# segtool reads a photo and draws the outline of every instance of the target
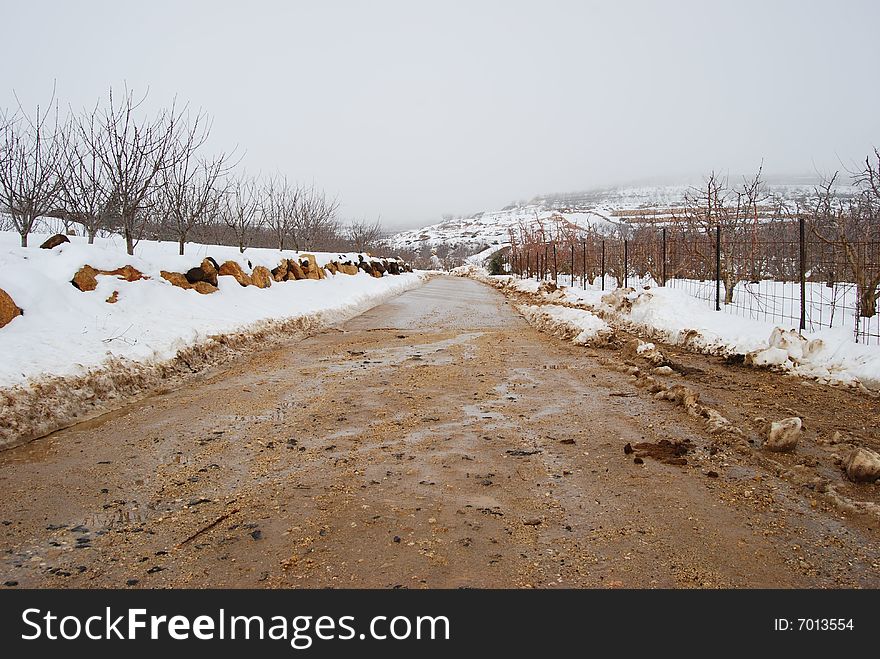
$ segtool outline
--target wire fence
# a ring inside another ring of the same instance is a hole
[[[745,231],[728,231],[719,226],[704,231],[685,231],[662,228],[638,229],[631,238],[596,237],[513,245],[505,255],[506,269],[518,277],[553,281],[565,285],[608,290],[619,287],[666,286],[679,289],[716,310],[758,320],[769,321],[811,332],[826,328],[846,328],[857,343],[880,345],[880,314],[878,308],[878,284],[880,280],[880,241],[828,242],[809,231],[804,218],[796,221],[771,223]]]

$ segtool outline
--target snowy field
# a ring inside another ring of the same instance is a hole
[[[71,243],[48,250],[38,249],[47,235],[31,234],[28,248],[20,248],[18,234],[0,231],[0,285],[25,312],[0,330],[0,387],[22,385],[43,375],[78,375],[115,357],[148,363],[170,359],[180,350],[219,334],[238,332],[260,321],[288,319],[319,314],[321,323],[331,323],[350,317],[422,282],[422,275],[412,274],[374,278],[365,273],[328,275],[326,279],[278,282],[266,289],[240,286],[232,276],[220,276],[218,293],[205,295],[175,287],[160,277],[160,270],[185,272],[210,256],[220,263],[234,259],[247,273],[259,264],[274,269],[282,258],[296,258],[297,252],[252,248],[241,254],[233,247],[187,244],[185,256],[179,256],[177,243],[140,241],[132,258],[126,254],[121,238],[98,238],[95,245],[87,245],[85,238],[70,236]],[[108,276],[98,276],[98,289],[83,293],[69,282],[85,263],[102,270],[132,265],[151,279],[131,282]],[[336,254],[316,253],[319,265],[340,257]],[[118,291],[118,302],[109,305],[105,300]]]

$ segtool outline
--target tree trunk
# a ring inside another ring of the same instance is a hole
[[[26,233],[22,233],[20,234],[21,238],[21,247],[24,247],[23,248],[28,246],[28,234]]]
[[[186,240],[184,235],[180,235],[178,243],[179,243],[179,255],[183,256],[185,251],[185,244]]]
[[[875,287],[869,284],[860,282],[857,287],[858,288],[859,308],[859,316],[865,318],[870,318],[876,315],[877,311],[877,292]]]
[[[95,238],[96,237],[97,229],[89,229],[88,232],[88,244],[93,246]]]
[[[134,245],[133,237],[128,229],[126,229],[125,232],[126,250],[128,255],[133,255]]]

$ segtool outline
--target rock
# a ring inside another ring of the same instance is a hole
[[[634,450],[631,444],[630,442],[626,443],[623,450],[624,450],[624,454],[628,455],[634,452]]]
[[[263,535],[261,530],[258,529],[253,531],[249,534],[251,536],[253,540],[258,540],[262,539]]]
[[[707,472],[706,471],[706,476],[710,478],[718,478],[719,476],[718,472],[714,471],[715,470],[711,470]]]
[[[188,290],[194,287],[187,279],[186,276],[180,273],[165,271],[163,270],[159,272],[161,277],[173,285]]]
[[[253,269],[253,272],[251,278],[253,285],[262,289],[268,288],[271,286],[273,279],[271,272],[265,266],[258,266]]]
[[[252,284],[251,277],[245,273],[237,262],[233,261],[226,261],[219,269],[218,274],[222,276],[231,276],[242,286],[247,286]]]
[[[11,297],[2,289],[0,289],[0,328],[4,327],[17,317],[23,314],[23,311],[16,305]]]
[[[211,294],[216,292],[220,289],[206,281],[200,281],[193,285],[192,284],[192,288],[201,294]]]
[[[401,540],[400,536],[396,536],[396,534],[393,538],[393,542],[396,543],[400,543],[401,541]]]
[[[208,275],[200,266],[189,269],[184,275],[186,279],[190,284],[194,284],[198,282],[205,281]]]
[[[307,278],[315,280],[320,280],[325,278],[325,274],[323,268],[319,267],[313,254],[300,254],[300,265],[302,266],[302,270]]]
[[[668,365],[657,367],[653,369],[653,373],[657,375],[664,376],[668,376],[673,375],[675,371]]]
[[[132,266],[128,265],[109,271],[100,270],[96,272],[98,274],[111,276],[115,276],[125,281],[132,282],[147,278],[138,270]]]
[[[300,265],[296,260],[290,259],[288,262],[288,273],[287,280],[301,280],[308,278]]]
[[[764,444],[764,448],[768,450],[780,452],[791,451],[795,449],[802,432],[802,420],[798,417],[791,417],[789,418],[771,423],[768,432],[768,436]]]
[[[880,454],[872,450],[862,447],[853,449],[844,459],[843,464],[847,476],[851,481],[858,482],[873,482],[880,478]]]
[[[530,518],[523,520],[523,524],[529,526],[537,526],[541,524],[542,520],[539,518]]]
[[[644,462],[643,458],[636,456],[633,460],[634,464],[639,464],[637,465],[644,464]]]
[[[199,267],[201,268],[205,275],[204,281],[216,287],[218,283],[217,279],[219,272],[219,266],[213,258],[207,256],[201,263]]]
[[[279,282],[285,281],[287,277],[288,271],[288,259],[282,259],[281,263],[277,267],[272,269],[271,272],[274,281]]]
[[[336,275],[338,271],[338,265],[335,261],[331,261],[326,264],[325,269],[333,275]]]
[[[118,300],[118,291],[114,290],[112,293],[105,301],[110,304],[114,304],[119,301]]]
[[[350,275],[356,275],[358,272],[358,266],[353,263],[349,262],[348,263],[344,263],[339,266],[339,271],[345,274]]]
[[[75,287],[84,292],[89,291],[93,291],[97,286],[97,281],[96,276],[98,272],[97,270],[88,265],[84,265],[74,276],[71,282]]]
[[[41,249],[52,249],[62,244],[70,242],[66,235],[60,234],[55,234],[49,238],[43,243],[40,246]]]

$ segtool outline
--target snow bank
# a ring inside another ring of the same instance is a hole
[[[606,322],[589,311],[567,307],[552,305],[522,305],[517,308],[529,322],[539,328],[552,334],[566,338],[570,338],[575,345],[588,345],[598,338],[610,333],[610,328]]]
[[[184,272],[209,255],[218,261],[235,260],[248,272],[259,264],[274,269],[282,258],[297,258],[296,252],[249,248],[243,255],[235,248],[189,244],[186,256],[178,256],[176,243],[140,242],[133,257],[127,255],[117,239],[99,239],[91,247],[80,237],[52,250],[19,247],[17,234],[0,231],[0,285],[25,313],[0,330],[0,447],[62,424],[59,420],[100,410],[107,401],[148,388],[170,374],[196,370],[221,358],[227,359],[246,346],[266,347],[266,342],[309,331],[352,317],[421,283],[424,275],[412,273],[374,278],[365,273],[328,275],[326,279],[276,282],[270,288],[242,287],[232,277],[220,276],[218,292],[208,295],[175,287],[158,275],[161,270]],[[69,283],[75,272],[85,264],[104,270],[130,264],[151,278],[130,283],[114,277],[99,276],[96,291],[82,292]],[[341,256],[333,253],[316,253],[319,265]],[[52,406],[35,404],[34,397],[52,399]],[[31,245],[39,245],[46,236],[31,235]],[[46,414],[47,419],[29,421],[27,415]],[[118,300],[114,305],[105,301],[116,291]],[[358,255],[343,255],[356,261]]]
[[[567,308],[561,305],[573,305],[591,311],[609,323],[667,343],[684,346],[704,353],[728,356],[741,355],[745,364],[765,367],[816,379],[822,382],[858,386],[875,392],[880,390],[880,346],[859,344],[853,341],[851,330],[843,328],[825,328],[819,331],[800,333],[796,329],[781,327],[776,323],[746,318],[708,309],[703,301],[694,299],[681,289],[658,287],[640,290],[622,289],[604,291],[598,286],[590,286],[585,290],[575,287],[558,286],[558,290],[548,290],[545,282],[518,279],[509,275],[490,277],[484,269],[467,265],[454,274],[473,278],[538,299],[544,303],[536,308]]]

